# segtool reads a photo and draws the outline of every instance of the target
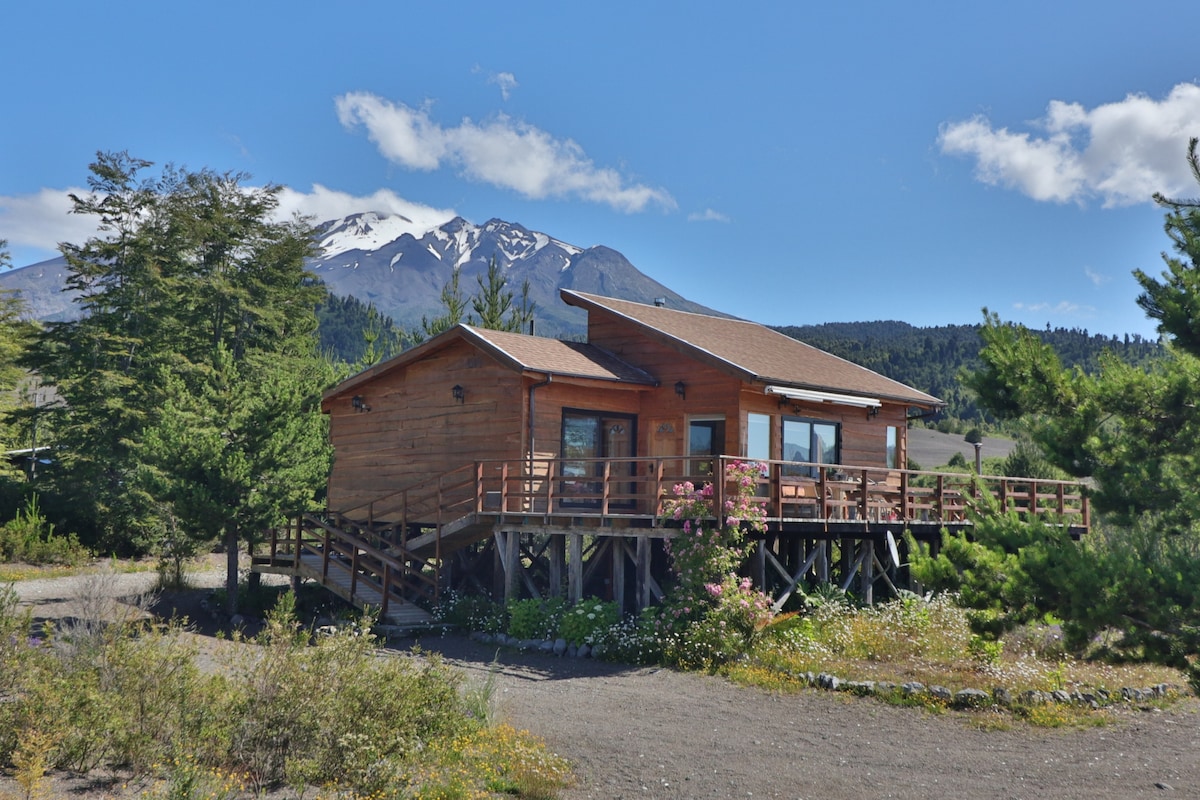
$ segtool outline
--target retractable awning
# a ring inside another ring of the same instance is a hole
[[[765,394],[781,396],[791,400],[801,400],[811,402],[828,403],[860,408],[878,408],[883,404],[880,399],[811,390],[769,385],[765,389]]]

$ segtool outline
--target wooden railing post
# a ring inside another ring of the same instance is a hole
[[[500,489],[500,505],[499,512],[503,515],[508,511],[509,479],[509,462],[506,461],[501,464]]]
[[[484,510],[485,493],[484,484],[484,463],[478,460],[475,464],[475,513],[482,513]]]

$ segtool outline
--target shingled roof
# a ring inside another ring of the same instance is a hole
[[[694,357],[739,376],[746,381],[778,386],[883,399],[924,407],[944,405],[937,398],[756,323],[675,310],[564,289],[560,291],[563,301],[591,312],[597,310],[613,314],[634,324],[649,336],[691,353]]]
[[[657,386],[657,380],[648,373],[621,360],[611,353],[595,345],[490,330],[459,324],[432,339],[352,376],[323,394],[326,400],[345,393],[388,372],[414,362],[456,341],[467,340],[517,372],[527,371],[552,374],[560,377],[598,380],[621,384],[650,387]]]

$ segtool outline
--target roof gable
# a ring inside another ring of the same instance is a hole
[[[563,289],[560,294],[565,302],[592,312],[597,310],[615,315],[637,326],[647,335],[677,345],[697,358],[739,376],[746,381],[885,399],[920,406],[942,406],[941,400],[880,374],[753,322],[681,311]]]
[[[433,338],[348,378],[324,393],[324,400],[348,393],[386,374],[418,361],[456,342],[464,341],[486,353],[515,372],[529,371],[569,378],[604,381],[650,387],[657,385],[656,379],[644,371],[627,363],[600,347],[586,343],[563,341],[517,333],[500,332],[459,324]]]

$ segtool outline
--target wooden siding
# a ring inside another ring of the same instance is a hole
[[[589,341],[612,352],[623,360],[646,371],[658,379],[659,387],[643,394],[640,415],[638,453],[656,456],[684,455],[687,447],[687,418],[692,417],[725,417],[725,453],[740,453],[739,421],[741,380],[711,366],[696,362],[692,357],[641,333],[629,323],[603,311],[593,310],[589,312]],[[675,385],[681,380],[684,384],[684,398],[675,393]]]
[[[458,342],[403,368],[388,373],[357,389],[371,411],[355,412],[348,396],[328,401],[331,440],[336,456],[329,484],[328,508],[335,510],[349,509],[391,493],[417,481],[449,471],[479,459],[513,459],[522,456],[525,405],[519,375],[468,344]],[[464,403],[453,399],[452,386],[464,387]]]
[[[643,396],[638,453],[654,456],[683,455],[686,450],[688,417],[725,416],[725,454],[745,455],[746,416],[749,412],[771,415],[771,459],[781,459],[782,420],[783,416],[803,417],[841,423],[841,463],[864,466],[886,466],[886,429],[890,424],[898,429],[899,467],[905,464],[906,405],[885,403],[872,418],[865,408],[829,404],[789,401],[781,408],[778,396],[765,394],[765,385],[747,384],[734,375],[696,361],[670,345],[642,333],[630,323],[604,311],[592,310],[589,314],[589,340],[657,377],[661,386]],[[684,381],[686,399],[678,397],[673,389],[677,381]]]

